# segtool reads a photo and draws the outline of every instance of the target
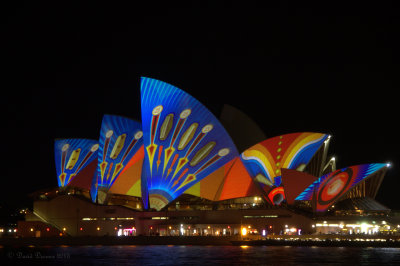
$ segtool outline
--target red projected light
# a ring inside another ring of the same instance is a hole
[[[283,187],[278,187],[273,189],[269,192],[268,197],[270,201],[271,202],[275,205],[279,205],[285,198],[284,194],[284,190]]]
[[[332,202],[338,198],[349,186],[351,182],[353,175],[353,171],[349,168],[344,171],[341,171],[335,174],[326,180],[324,182],[318,193],[318,197],[317,200],[320,205],[326,205]]]
[[[338,174],[328,181],[324,188],[325,189],[321,191],[321,200],[325,201],[329,201],[341,192],[346,185],[347,181],[348,181],[349,177],[347,172],[343,172],[339,174]]]
[[[352,168],[348,168],[344,170],[340,170],[336,172],[331,176],[326,179],[322,182],[320,187],[313,199],[316,203],[316,209],[319,211],[325,210],[343,195],[347,191],[351,188],[351,185],[356,175],[354,173]]]

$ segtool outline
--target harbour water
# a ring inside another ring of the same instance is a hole
[[[323,265],[400,265],[400,248],[371,248],[349,247],[313,247],[279,246],[195,246],[151,245],[141,246],[91,246],[25,247],[4,247],[0,248],[2,258],[1,265],[76,265]]]

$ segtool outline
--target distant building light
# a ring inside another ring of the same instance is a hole
[[[242,235],[243,236],[247,235],[247,230],[244,226],[241,231]]]
[[[100,227],[97,227],[97,231],[100,231]]]
[[[49,232],[50,230],[50,228],[46,228],[46,231]]]
[[[65,227],[61,230],[66,231],[66,228]]]
[[[30,228],[30,231],[33,232],[35,230],[32,228]],[[11,231],[10,229],[9,232]]]
[[[83,221],[93,220],[97,220],[97,218],[82,218]]]
[[[151,217],[151,219],[156,220],[160,220],[169,219],[169,217]]]
[[[80,231],[83,231],[83,229],[84,228],[80,227]]]
[[[391,163],[387,163],[386,165],[388,168],[391,167]]]
[[[136,218],[132,217],[101,217],[103,218],[99,217],[100,218],[94,217],[85,217],[81,218],[82,221],[86,221],[99,220],[133,220]],[[163,219],[162,216],[161,219]],[[165,218],[168,219],[168,217]]]
[[[247,219],[262,218],[278,218],[278,215],[258,215],[256,216],[243,216],[243,218]]]

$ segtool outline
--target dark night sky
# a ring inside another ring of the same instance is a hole
[[[2,141],[2,191],[0,201],[1,205],[20,206],[26,204],[27,194],[36,190],[57,186],[53,154],[53,142],[55,138],[98,138],[103,114],[117,114],[140,120],[140,76],[146,76],[166,81],[188,92],[203,103],[217,116],[225,102],[242,110],[256,121],[268,136],[301,131],[327,132],[333,135],[330,151],[337,159],[338,168],[361,163],[393,162],[386,176],[376,199],[391,208],[400,209],[398,194],[400,159],[399,151],[398,114],[399,99],[395,92],[399,87],[398,77],[399,69],[395,36],[399,35],[399,19],[392,16],[398,12],[386,1],[378,6],[318,6],[306,4],[295,6],[284,1],[261,7],[257,2],[248,2],[246,7],[236,3],[172,6],[99,4],[73,5],[56,1],[45,3],[28,1],[22,4],[2,7],[1,23]]]

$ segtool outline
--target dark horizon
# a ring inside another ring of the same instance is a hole
[[[3,179],[7,187],[0,200],[1,206],[23,207],[29,200],[26,195],[36,190],[57,186],[53,154],[53,144],[55,138],[83,138],[98,139],[102,116],[106,114],[120,115],[140,120],[140,76],[152,77],[174,85],[195,97],[218,117],[223,104],[229,104],[241,110],[255,121],[268,137],[302,131],[314,131],[333,135],[328,154],[336,158],[337,168],[366,163],[393,163],[383,181],[376,199],[390,208],[400,209],[397,193],[400,159],[398,148],[396,120],[397,100],[394,94],[398,84],[396,77],[399,67],[395,59],[396,52],[394,38],[399,21],[393,19],[390,5],[357,7],[339,11],[311,6],[290,6],[286,3],[266,8],[250,5],[243,8],[235,3],[218,6],[153,7],[144,5],[120,6],[64,6],[57,4],[48,5],[28,2],[6,8],[3,48],[3,88],[7,89],[3,96],[3,115],[5,122],[1,133],[7,157],[3,164]]]

